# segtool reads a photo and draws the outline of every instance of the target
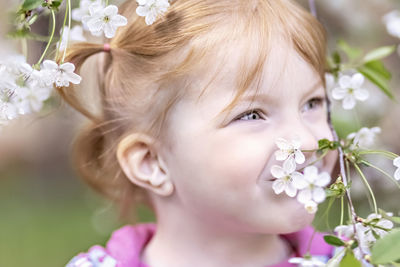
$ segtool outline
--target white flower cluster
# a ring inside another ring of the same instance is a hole
[[[53,61],[48,60],[44,61],[41,70],[37,70],[28,65],[23,56],[15,56],[0,62],[0,127],[6,125],[9,121],[14,119],[21,115],[37,112],[42,108],[43,102],[49,98],[52,92],[53,86],[69,86],[70,82],[76,84],[80,83],[81,77],[73,72],[75,68],[72,63],[66,63],[59,65]]]
[[[335,84],[332,74],[327,76],[327,87],[332,88],[332,98],[336,100],[341,100],[343,109],[349,110],[354,108],[356,105],[356,101],[366,101],[369,97],[369,93],[367,89],[362,88],[364,81],[364,76],[360,73],[356,73],[351,76],[342,74],[339,78],[337,84]]]
[[[319,173],[316,166],[308,166],[304,169],[304,173],[296,172],[296,164],[302,164],[306,161],[304,155],[300,149],[301,144],[299,140],[295,139],[290,142],[282,138],[275,140],[279,150],[275,152],[275,158],[279,161],[284,161],[283,166],[276,165],[272,166],[271,171],[272,176],[277,179],[273,183],[272,187],[275,193],[278,194],[285,192],[288,196],[293,197],[297,196],[297,200],[304,205],[304,206],[309,213],[315,213],[317,210],[317,205],[325,200],[326,196],[324,187],[328,185],[331,180],[330,175],[326,172]]]
[[[339,238],[351,239],[355,238],[358,242],[358,246],[354,250],[354,254],[358,260],[362,260],[362,255],[365,254],[370,255],[371,253],[370,249],[377,240],[381,238],[389,232],[393,227],[393,223],[386,219],[382,218],[382,215],[374,213],[372,213],[364,220],[363,218],[362,222],[357,222],[355,226],[356,230],[356,235],[354,232],[354,225],[340,225],[335,228],[335,232],[337,233]]]
[[[103,34],[108,38],[111,38],[115,36],[116,31],[119,27],[127,25],[127,19],[123,16],[118,14],[118,6],[112,5],[104,6],[101,0],[81,0],[79,8],[72,10],[72,18],[76,21],[82,22],[83,29],[90,31],[91,34],[95,36],[99,36]]]
[[[136,10],[137,15],[142,16],[140,17],[145,17],[145,21],[147,25],[150,25],[154,23],[158,16],[159,16],[165,12],[170,5],[168,1],[169,0],[137,0],[137,1],[139,5]]]
[[[349,134],[346,138],[352,142],[350,149],[362,148],[367,149],[365,148],[370,148],[374,143],[377,134],[381,133],[381,128],[379,127],[368,128],[366,127],[362,127],[358,132],[354,132]]]

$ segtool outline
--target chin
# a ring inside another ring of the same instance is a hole
[[[306,227],[311,225],[314,218],[316,214],[311,214],[307,212],[303,205],[298,202],[294,199],[291,199],[287,204],[281,207],[286,210],[281,216],[283,217],[282,221],[281,234],[292,233],[300,230]]]

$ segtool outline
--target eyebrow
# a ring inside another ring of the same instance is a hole
[[[241,97],[240,98],[239,102],[268,102],[271,100],[270,95],[271,94],[259,94],[255,93],[257,94],[246,95]],[[322,82],[320,81],[318,81],[312,85],[308,91],[306,91],[305,96],[309,96],[310,95],[322,87],[323,89]]]

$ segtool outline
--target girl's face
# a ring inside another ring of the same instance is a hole
[[[302,141],[302,149],[316,149],[319,138],[333,139],[327,123],[324,88],[318,74],[291,48],[282,43],[273,45],[264,69],[259,91],[254,97],[254,90],[247,91],[229,115],[220,112],[230,103],[236,94],[235,83],[237,77],[240,73],[237,54],[249,52],[244,46],[228,51],[230,60],[220,75],[210,85],[205,95],[198,100],[198,96],[208,81],[204,79],[193,83],[199,87],[197,92],[179,102],[171,111],[166,145],[162,151],[163,157],[167,164],[169,175],[175,187],[174,196],[183,214],[195,220],[221,229],[247,232],[280,233],[294,232],[310,224],[313,218],[295,198],[291,198],[284,194],[276,195],[272,189],[272,177],[270,170],[273,165],[282,163],[275,160],[274,153],[277,149],[274,141],[280,137],[290,140],[296,136]],[[324,160],[316,164],[321,170],[331,172],[335,162],[335,153],[331,152]],[[298,165],[298,169],[313,161],[313,155],[306,152],[306,164]],[[216,54],[214,61],[219,62]]]

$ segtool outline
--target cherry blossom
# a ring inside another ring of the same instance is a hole
[[[43,62],[42,75],[43,76],[47,76],[48,78],[46,81],[47,84],[52,83],[54,82],[57,87],[68,87],[70,82],[74,84],[79,84],[81,80],[80,76],[74,73],[75,67],[72,63],[67,62],[60,65],[59,65],[55,62],[50,60],[46,60]]]
[[[316,203],[320,203],[324,201],[326,196],[325,192],[326,191],[322,188],[328,185],[331,179],[330,175],[326,172],[318,173],[317,167],[313,166],[307,166],[304,170],[304,175],[299,177],[293,180],[293,185],[296,189],[300,190],[297,196],[297,200],[301,203],[305,204],[309,204],[310,200]]]
[[[127,25],[127,19],[123,16],[118,14],[118,7],[114,5],[109,5],[105,7],[98,3],[94,3],[89,6],[89,15],[82,16],[82,22],[87,25],[88,28],[92,35],[96,36],[100,36],[103,32],[107,38],[113,38],[118,27]]]
[[[79,6],[79,8],[76,8],[72,10],[72,19],[79,22],[82,22],[82,18],[85,16],[90,15],[89,10],[89,6],[92,4],[96,3],[101,5],[102,1],[100,0],[81,0]],[[83,25],[86,30],[87,28],[85,24],[84,23]]]
[[[304,207],[308,213],[313,214],[317,212],[318,207],[317,207],[318,205],[319,204],[314,201],[310,200],[305,203],[304,202]]]
[[[396,168],[397,166],[397,168],[394,174],[394,178],[397,180],[400,180],[400,157],[398,157],[393,160],[393,164]]]
[[[147,25],[150,25],[154,23],[158,16],[165,12],[170,5],[168,1],[169,0],[137,0],[137,1],[139,5],[136,10],[136,12],[139,16],[144,17],[145,17],[145,21]]]
[[[284,191],[288,196],[293,197],[297,194],[297,190],[293,185],[293,180],[300,179],[302,179],[302,174],[298,172],[295,171],[296,167],[295,163],[292,161],[286,161],[283,163],[283,167],[276,165],[272,166],[271,171],[271,175],[272,173],[273,177],[277,178],[273,183],[272,187],[275,193],[278,194],[282,193]]]
[[[369,96],[369,92],[365,89],[361,88],[364,82],[364,77],[361,73],[357,73],[351,76],[346,75],[342,75],[339,79],[339,84],[338,82],[339,87],[334,88],[332,92],[332,97],[336,100],[343,100],[342,105],[343,109],[349,110],[354,108],[356,104],[356,100],[365,101]]]
[[[340,225],[336,227],[334,231],[338,234],[339,238],[344,238],[349,239],[356,238],[358,242],[358,247],[353,250],[355,257],[361,260],[363,254],[369,254],[372,252],[370,250],[374,243],[376,242],[377,238],[380,238],[387,234],[393,227],[393,223],[389,220],[385,219],[379,214],[371,213],[366,219],[361,222],[357,222],[355,226],[356,230],[356,237],[354,234],[354,225]]]
[[[279,150],[275,152],[275,156],[276,160],[280,161],[289,160],[296,162],[297,164],[301,164],[305,162],[305,157],[303,153],[302,153],[300,149],[301,143],[298,138],[293,139],[291,142],[288,141],[283,138],[278,138],[274,143],[278,146]]]
[[[383,20],[386,26],[386,28],[389,34],[395,37],[400,38],[400,13],[397,9],[386,14],[383,18]]]
[[[358,132],[354,133],[350,133],[347,137],[348,140],[352,140],[351,150],[357,147],[366,148],[370,147],[374,144],[375,136],[381,132],[381,128],[379,127],[375,127],[371,128],[363,127]]]
[[[295,264],[300,267],[315,267],[324,266],[327,264],[315,257],[307,256],[305,257],[297,257],[291,258],[287,261],[290,263]]]

